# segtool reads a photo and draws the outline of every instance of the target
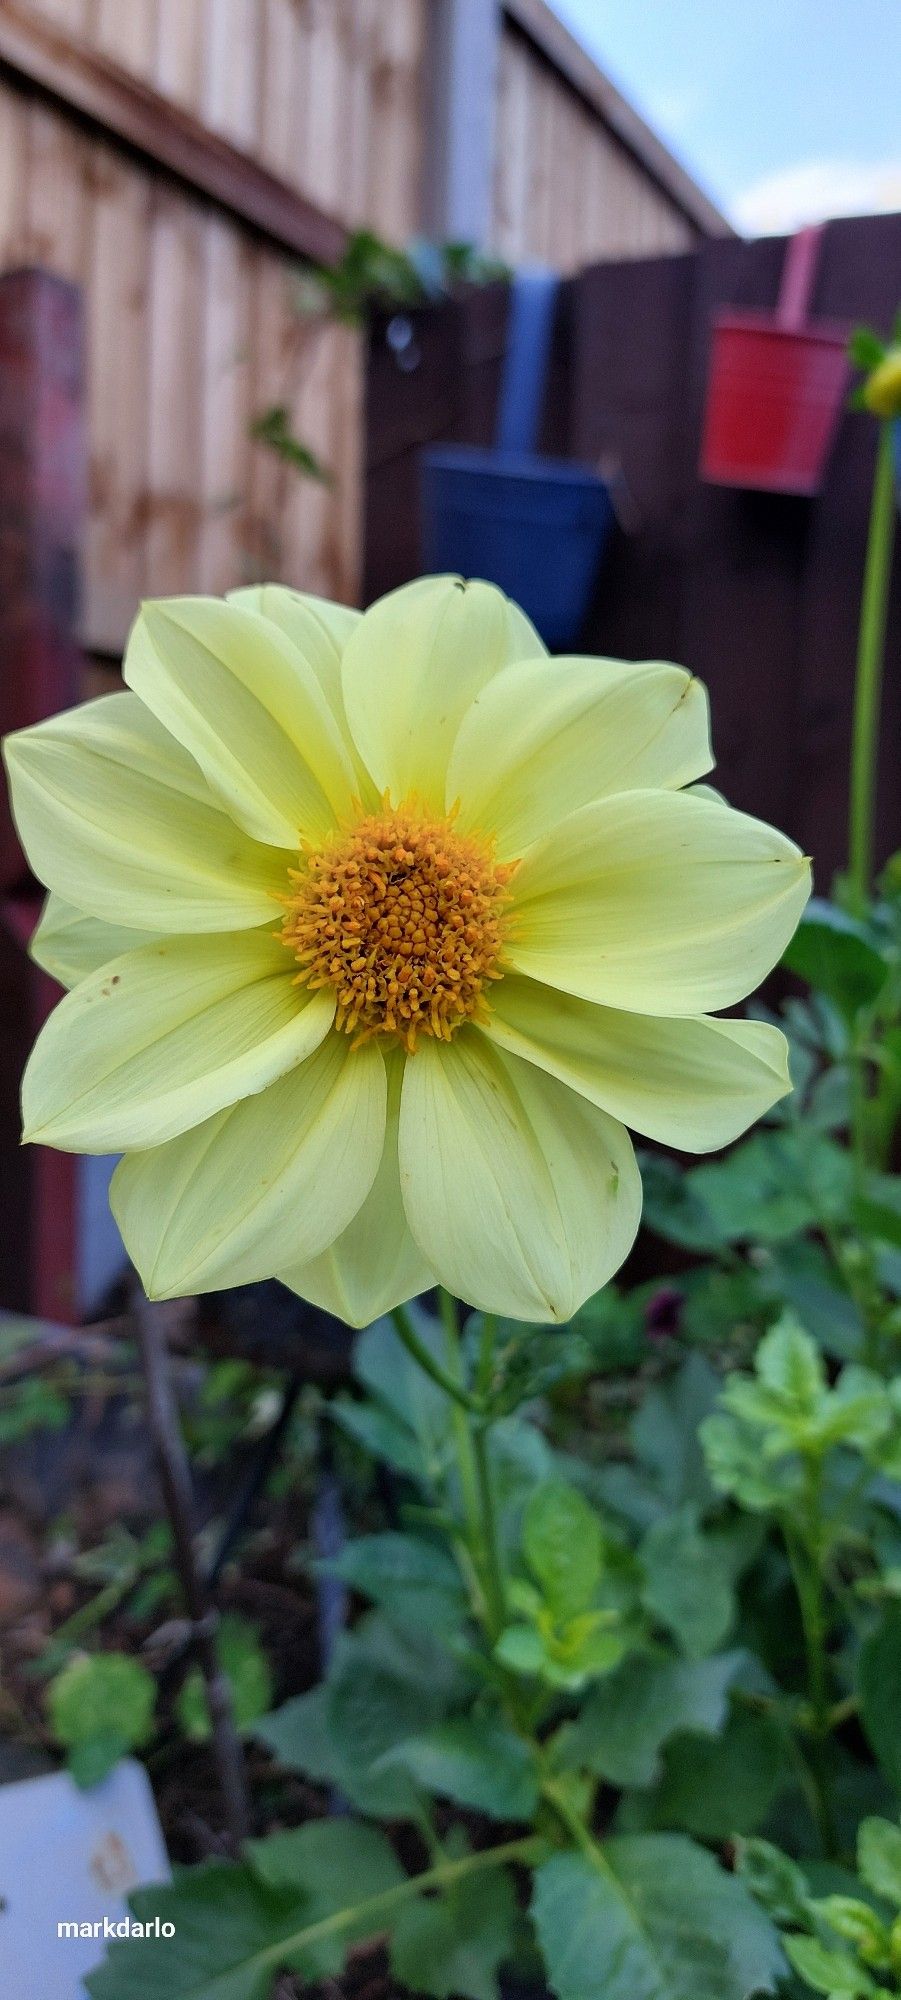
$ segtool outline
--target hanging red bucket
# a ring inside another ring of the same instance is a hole
[[[713,483],[812,496],[819,488],[842,410],[849,377],[846,328],[824,322],[807,323],[806,316],[816,274],[822,230],[818,226],[800,231],[787,245],[776,314],[726,311],[715,319],[700,463],[700,477]]]

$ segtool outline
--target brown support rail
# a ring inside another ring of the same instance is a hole
[[[150,162],[196,194],[204,196],[289,253],[324,263],[340,258],[347,239],[343,225],[184,110],[101,55],[82,46],[8,0],[0,8],[0,71],[52,98],[69,113]]]

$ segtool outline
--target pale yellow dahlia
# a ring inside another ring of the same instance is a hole
[[[129,688],[12,736],[7,753],[17,825],[34,870],[52,892],[35,944],[35,957],[71,988],[41,1033],[23,1080],[26,1138],[71,1151],[122,1152],[111,1199],[127,1247],[151,1295],[166,1297],[272,1276],[356,1325],[439,1281],[473,1305],[530,1320],[566,1319],[619,1268],[636,1235],[642,1190],[626,1128],[696,1152],[726,1144],[789,1089],[784,1038],[771,1026],[706,1017],[746,996],[780,956],[809,894],[809,866],[792,842],[695,785],[711,767],[706,696],[697,681],[672,664],[547,657],[529,621],[492,586],[439,577],[408,586],[360,614],[276,587],[146,605],[129,640],[124,672]]]

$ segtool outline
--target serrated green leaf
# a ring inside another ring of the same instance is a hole
[[[642,1601],[653,1617],[671,1631],[688,1657],[697,1659],[715,1650],[728,1633],[736,1611],[729,1563],[723,1550],[702,1534],[692,1509],[685,1509],[652,1525],[642,1541],[639,1552],[644,1574]]]
[[[404,1906],[392,1930],[390,1953],[392,1972],[405,1987],[435,1999],[496,2000],[498,1968],[512,1951],[516,1932],[517,1906],[513,1884],[505,1873],[497,1869],[486,1876],[461,1882],[450,1896],[421,1898]]]
[[[763,1338],[755,1355],[755,1372],[763,1385],[786,1402],[805,1412],[814,1410],[827,1385],[821,1356],[814,1343],[792,1314],[785,1313]]]
[[[523,1551],[528,1564],[555,1618],[562,1620],[572,1618],[592,1605],[601,1579],[603,1559],[601,1522],[579,1492],[562,1481],[553,1479],[539,1486],[528,1499],[523,1522]]]
[[[127,1749],[140,1747],[151,1733],[157,1690],[153,1678],[139,1662],[117,1652],[94,1655],[75,1655],[48,1686],[48,1710],[55,1737],[68,1749],[71,1772],[77,1783],[87,1788],[104,1778]]]
[[[847,1953],[827,1947],[818,1939],[800,1934],[787,1936],[784,1941],[787,1954],[792,1965],[806,1983],[816,1991],[850,2000],[873,1993],[875,1984],[862,1967]]]
[[[246,1857],[257,1879],[268,1889],[295,1897],[302,1908],[304,1926],[314,1925],[337,1911],[349,1910],[395,1888],[407,1879],[386,1837],[375,1829],[343,1818],[317,1821],[249,1843]],[[320,1943],[310,1941],[303,1959],[303,1971],[309,1976],[327,1978],[341,1971],[349,1944],[371,1934],[372,1918],[365,1916],[343,1926],[340,1932]]]
[[[623,1827],[673,1827],[708,1841],[723,1842],[735,1835],[752,1833],[764,1822],[777,1795],[794,1781],[791,1767],[786,1765],[784,1733],[768,1717],[738,1709],[730,1716],[722,1733],[715,1737],[684,1734],[675,1735],[663,1750],[663,1778],[652,1793],[630,1800],[620,1816]]]
[[[809,1886],[801,1868],[777,1847],[758,1836],[736,1841],[736,1864],[738,1872],[755,1898],[775,1921],[784,1926],[801,1926],[807,1922]]]
[[[861,1718],[866,1735],[883,1771],[897,1794],[901,1797],[901,1734],[898,1727],[898,1718],[901,1713],[901,1605],[893,1604],[885,1611],[879,1624],[863,1644],[859,1657],[858,1678]]]
[[[887,977],[887,965],[868,937],[866,927],[834,904],[814,898],[809,905],[784,955],[783,964],[833,1001],[847,1019],[853,1020],[860,1008],[871,1004],[884,985]]]
[[[139,1890],[131,1900],[135,1918],[143,1924],[155,1918],[175,1925],[175,1951],[171,1939],[137,1938],[114,1942],[103,1965],[88,1975],[85,1984],[93,2000],[268,2000],[279,1968],[304,1971],[308,1962],[298,1941],[306,1926],[306,1901],[267,1888],[248,1868],[216,1861],[181,1873],[171,1886]]]
[[[429,1728],[454,1704],[464,1699],[471,1685],[444,1650],[427,1645],[418,1634],[396,1634],[378,1614],[370,1614],[339,1639],[328,1681],[259,1721],[254,1730],[286,1767],[300,1770],[320,1783],[332,1785],[363,1812],[386,1817],[421,1817],[421,1800],[404,1769],[376,1768],[380,1758],[404,1739]]]
[[[422,1790],[453,1799],[457,1803],[501,1820],[528,1820],[533,1816],[538,1804],[538,1777],[531,1748],[495,1714],[479,1713],[448,1720],[423,1733],[400,1742],[382,1761],[382,1768],[402,1766]]]
[[[600,1867],[581,1855],[558,1855],[537,1869],[532,1914],[556,2000],[747,2000],[751,1994],[773,1991],[784,1964],[775,1931],[741,1884],[723,1872],[709,1854],[680,1836],[655,1835],[612,1840],[605,1845]]]
[[[719,1378],[703,1356],[691,1353],[664,1383],[650,1386],[631,1425],[629,1434],[638,1459],[651,1471],[670,1508],[690,1503],[703,1508],[711,1498],[710,1484],[698,1438],[699,1425],[714,1408],[719,1387]]]
[[[389,1531],[350,1541],[338,1557],[324,1566],[350,1587],[406,1619],[411,1619],[433,1631],[442,1629],[461,1630],[468,1615],[468,1603],[456,1565],[442,1544],[415,1535]]]
[[[859,1873],[866,1886],[889,1903],[901,1908],[901,1826],[876,1816],[864,1820],[858,1831],[857,1856]]]
[[[565,1757],[569,1767],[584,1767],[619,1787],[649,1787],[660,1772],[660,1751],[665,1742],[682,1729],[715,1736],[726,1723],[728,1690],[745,1658],[736,1652],[695,1662],[638,1656],[612,1674],[601,1688],[592,1691],[573,1724],[567,1726]]]

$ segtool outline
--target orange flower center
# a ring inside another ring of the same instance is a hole
[[[413,1054],[421,1035],[448,1041],[465,1020],[487,1018],[486,985],[499,978],[509,880],[517,863],[498,865],[489,843],[456,832],[451,818],[433,820],[422,815],[413,802],[393,809],[385,799],[381,813],[368,816],[302,858],[302,866],[293,871],[282,935],[300,967],[296,980],[315,990],[331,985],[337,996],[337,1026],[361,1043],[375,1035],[392,1038]]]

